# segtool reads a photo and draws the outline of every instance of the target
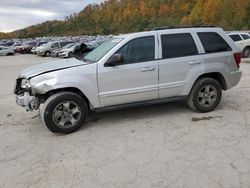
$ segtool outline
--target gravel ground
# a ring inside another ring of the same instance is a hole
[[[228,188],[250,188],[250,96],[250,64],[244,63],[240,66],[244,72],[242,80],[238,86],[224,93],[222,101],[216,111],[206,114],[193,113],[184,103],[179,102],[108,112],[100,114],[92,114],[87,124],[74,134],[66,135],[56,135],[50,132],[41,122],[38,116],[38,112],[28,113],[22,108],[16,105],[13,90],[15,79],[22,68],[49,60],[51,58],[43,58],[32,55],[17,55],[12,57],[0,57],[0,175],[0,187],[46,187],[77,187],[82,188],[103,187],[107,188],[118,187],[130,188],[163,187],[194,188],[198,187],[217,188],[223,187]]]

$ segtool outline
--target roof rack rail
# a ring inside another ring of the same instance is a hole
[[[175,29],[190,28],[205,28],[218,27],[216,26],[207,26],[199,25],[196,25],[192,26],[166,26],[155,28],[154,27],[153,31],[162,30],[171,29]]]

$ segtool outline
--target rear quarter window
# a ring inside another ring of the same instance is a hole
[[[206,53],[216,53],[221,52],[232,51],[231,47],[228,44],[218,33],[212,32],[203,32],[201,33],[197,33],[199,38],[200,38],[202,44]]]
[[[198,51],[195,43],[190,33],[183,33],[181,34],[169,34],[163,35],[161,36],[162,44],[162,58],[164,59],[171,58],[175,58],[188,56],[197,55],[198,53]]]

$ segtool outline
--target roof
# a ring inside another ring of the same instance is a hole
[[[192,28],[216,28],[216,26],[207,26],[198,25],[194,26],[178,26],[180,27],[172,26],[166,26],[155,28],[154,27],[153,31],[161,30],[174,29]]]
[[[113,37],[116,38],[124,38],[128,37],[132,35],[145,35],[154,33],[158,33],[160,31],[168,31],[180,33],[180,31],[183,32],[197,31],[212,30],[219,30],[217,29],[223,30],[222,28],[213,26],[192,26],[176,27],[171,27],[167,26],[169,27],[162,27],[156,28],[152,30],[148,31],[136,32],[135,33],[121,34]]]

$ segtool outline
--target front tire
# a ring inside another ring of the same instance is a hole
[[[51,132],[56,133],[62,133],[67,134],[72,133],[76,131],[83,125],[88,114],[88,108],[86,102],[78,95],[74,93],[70,92],[62,92],[55,94],[48,98],[45,103],[41,111],[41,116],[44,123]]]
[[[188,97],[187,103],[191,109],[198,112],[205,113],[213,111],[219,104],[221,100],[222,94],[222,90],[221,86],[218,81],[212,78],[202,78],[198,80],[193,87]]]

